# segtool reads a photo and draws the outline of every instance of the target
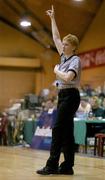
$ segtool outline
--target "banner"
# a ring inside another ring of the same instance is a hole
[[[31,148],[39,149],[48,150],[50,149],[52,136],[52,128],[55,122],[57,110],[49,109],[51,110],[47,111],[42,112],[42,113],[37,122],[37,125],[33,139],[32,138]]]
[[[102,48],[94,50],[79,54],[79,56],[81,60],[82,67],[83,69],[96,67],[99,66],[105,65],[105,48]]]

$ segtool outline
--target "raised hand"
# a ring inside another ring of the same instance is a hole
[[[51,9],[46,11],[46,14],[51,18],[53,18],[55,13],[54,14],[54,9],[53,4]]]

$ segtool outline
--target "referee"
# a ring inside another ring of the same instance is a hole
[[[54,14],[54,10],[53,5],[51,9],[52,10],[48,10],[47,13],[51,20],[52,33],[54,42],[58,52],[61,58],[61,60],[60,64],[56,65],[54,69],[54,73],[55,73],[57,78],[56,85],[58,89],[58,97],[57,114],[56,121],[53,128],[52,133],[52,140],[50,152],[50,156],[47,161],[45,167],[39,170],[37,170],[37,174],[45,175],[54,174],[64,174],[73,175],[74,173],[73,167],[74,165],[74,124],[73,119],[76,112],[79,106],[80,102],[80,96],[78,88],[79,87],[81,70],[80,58],[76,55],[76,51],[78,47],[79,42],[77,37],[75,35],[69,34],[63,38],[62,42],[60,36],[60,35],[57,27]],[[61,152],[62,151],[64,155],[64,161],[60,164],[59,165],[59,161]]]

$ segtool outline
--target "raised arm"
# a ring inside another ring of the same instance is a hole
[[[49,17],[50,17],[51,21],[51,25],[53,38],[54,42],[59,54],[61,55],[63,51],[62,43],[58,29],[55,19],[55,18],[54,14],[55,16],[54,9],[53,5],[52,4],[52,9],[51,10],[47,10],[46,12]]]

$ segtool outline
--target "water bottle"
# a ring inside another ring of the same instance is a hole
[[[92,111],[91,110],[88,114],[88,118],[91,119],[93,119],[94,116]]]

